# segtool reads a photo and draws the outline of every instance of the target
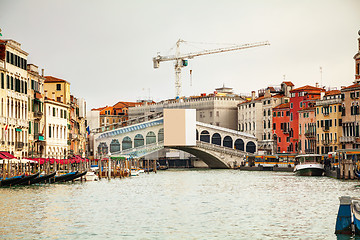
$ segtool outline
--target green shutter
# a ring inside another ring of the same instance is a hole
[[[29,130],[28,131],[30,135],[31,133],[31,121],[29,121]]]

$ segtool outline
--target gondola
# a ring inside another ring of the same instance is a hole
[[[28,182],[25,182],[21,184],[23,185],[28,185],[44,182],[54,177],[56,173],[57,172],[53,172],[53,173],[40,176],[36,177],[37,178],[32,179]]]
[[[21,174],[23,175],[16,176],[9,178],[3,179],[1,178],[0,186],[12,186],[18,182],[20,180],[25,177],[25,174]]]
[[[24,177],[20,179],[16,182],[12,184],[12,186],[15,185],[20,185],[25,184],[23,185],[28,185],[31,180],[36,178],[38,177],[40,173],[39,172],[31,175],[29,175]]]
[[[64,182],[68,181],[73,180],[76,175],[78,172],[77,170],[76,172],[72,172],[58,176],[55,176],[54,182]]]

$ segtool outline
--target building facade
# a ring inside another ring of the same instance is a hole
[[[128,109],[129,119],[143,116],[151,114],[155,112],[162,112],[164,108],[196,109],[196,120],[200,122],[231,129],[236,130],[238,129],[237,117],[238,115],[238,109],[237,105],[246,99],[232,93],[232,88],[223,88],[219,88],[212,94],[203,94],[200,96],[195,96],[187,98],[183,98],[176,100],[168,100],[157,103],[149,103],[151,104],[142,103]],[[221,92],[223,90],[227,92]]]
[[[275,153],[285,153],[289,152],[290,148],[290,135],[289,137],[290,131],[290,103],[288,102],[289,103],[284,103],[277,106],[273,108],[273,125],[274,139],[275,149],[276,149]]]
[[[45,150],[45,158],[53,158],[62,159],[67,158],[68,146],[68,119],[67,119],[69,107],[68,105],[49,98],[45,98],[44,102],[45,124],[45,137],[46,141]]]
[[[299,153],[302,154],[314,154],[316,151],[316,126],[315,107],[311,106],[312,107],[307,107],[302,109],[298,111],[299,115]]]
[[[300,141],[299,136],[299,110],[306,108],[310,108],[315,106],[316,100],[320,99],[320,93],[325,91],[324,89],[307,85],[302,87],[294,89],[290,91],[291,95],[290,100],[290,140],[289,153],[299,153],[300,151],[299,145]]]
[[[37,66],[33,64],[29,64],[27,65],[29,88],[29,102],[30,100],[29,109],[29,142],[28,149],[29,157],[45,157],[45,143],[44,130],[45,126],[44,105],[44,82],[45,78],[39,74],[39,70]]]
[[[27,59],[28,53],[21,49],[21,44],[13,40],[0,40],[0,71],[1,77],[0,100],[1,107],[0,112],[0,120],[1,138],[0,150],[9,152],[17,158],[28,156],[28,130],[29,126],[28,117],[29,96],[28,91],[27,68]]]
[[[342,112],[342,103],[341,94],[340,90],[334,90],[330,91],[327,91],[324,96],[322,96],[320,100],[316,101],[316,143],[317,141],[316,153],[321,154],[326,154],[329,152],[333,152],[341,148],[340,139],[342,132],[342,120],[341,116]]]

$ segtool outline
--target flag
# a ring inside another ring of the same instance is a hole
[[[90,127],[88,125],[86,129],[87,133],[87,136],[91,135],[90,134]]]

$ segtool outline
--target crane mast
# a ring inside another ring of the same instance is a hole
[[[175,61],[175,86],[176,98],[180,97],[181,91],[181,69],[189,64],[187,59],[191,59],[198,56],[213,54],[218,53],[234,51],[239,50],[261,46],[270,45],[268,41],[252,43],[239,45],[235,45],[230,47],[213,49],[211,50],[207,50],[196,52],[184,54],[180,54],[180,43],[185,42],[184,40],[179,39],[176,43],[176,50],[175,55],[164,56],[158,55],[153,58],[153,65],[155,69],[160,67],[160,62],[169,61]]]

